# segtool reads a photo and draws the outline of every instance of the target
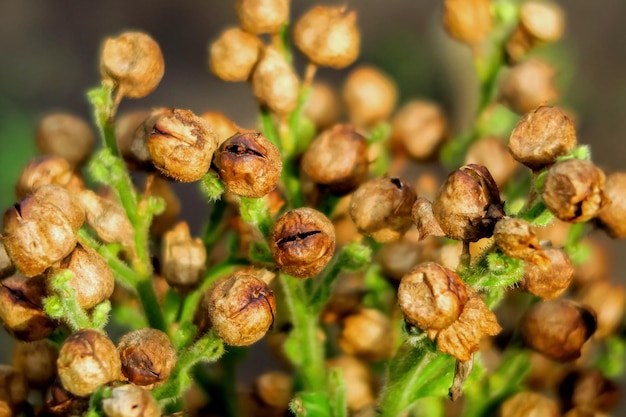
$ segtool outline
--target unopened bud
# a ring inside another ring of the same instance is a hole
[[[120,340],[117,347],[121,363],[121,372],[132,384],[145,386],[149,389],[167,380],[176,364],[177,358],[176,350],[165,333],[156,329],[148,328],[142,328],[125,334]]]
[[[446,119],[440,107],[434,103],[418,100],[412,100],[405,104],[400,109],[394,116],[391,123],[392,127],[391,138],[392,146],[396,145],[407,152],[409,156],[417,160],[424,161],[432,159],[436,154],[447,135],[447,124]]]
[[[555,69],[550,65],[538,59],[533,58],[520,63],[511,68],[509,72],[502,78],[500,85],[501,99],[505,105],[513,111],[519,114],[524,114],[531,111],[541,105],[554,102],[559,98],[559,94],[555,87],[553,80],[556,74]]]
[[[375,362],[390,358],[393,354],[395,346],[391,321],[388,317],[378,310],[369,308],[362,308],[351,314],[345,317],[342,321],[342,330],[338,342],[344,352],[362,359]]]
[[[471,45],[477,44],[483,41],[491,29],[492,23],[490,4],[490,0],[444,0],[443,23],[444,27],[450,36],[461,42]]]
[[[252,87],[254,95],[261,105],[266,106],[273,113],[283,116],[288,114],[295,109],[298,100],[299,88],[299,82],[297,76],[292,67],[287,61],[282,52],[272,46],[267,46],[262,53],[261,58],[254,69],[252,77]]]
[[[110,396],[102,400],[102,408],[106,416],[111,417],[161,417],[161,411],[156,400],[146,389],[130,384],[119,386],[112,389]]]
[[[83,119],[68,113],[54,113],[46,116],[39,121],[36,133],[36,141],[39,152],[45,155],[52,155],[61,157],[68,161],[72,167],[81,166],[88,158],[95,145],[95,137],[92,129],[88,123]]]
[[[258,60],[260,51],[262,44],[259,38],[237,27],[224,30],[217,39],[210,45],[209,54],[209,65],[212,72],[220,79],[226,81],[246,81],[250,76],[254,67]]]
[[[616,172],[607,177],[604,187],[604,192],[610,203],[602,210],[598,216],[599,222],[604,230],[613,238],[626,238],[626,211],[626,173]]]
[[[237,0],[235,7],[237,16],[242,28],[246,31],[253,34],[263,34],[265,33],[274,34],[279,32],[283,25],[287,24],[289,19],[290,5],[290,0]]]
[[[376,68],[368,66],[360,66],[352,71],[348,76],[344,84],[342,91],[342,97],[347,109],[350,120],[358,127],[372,127],[379,123],[387,120],[396,106],[398,95],[397,87],[394,81],[386,74]]]
[[[566,252],[562,249],[552,248],[547,248],[542,251],[543,259],[527,259],[524,265],[524,274],[519,286],[524,290],[545,300],[554,299],[561,295],[569,286],[574,276],[574,267]]]
[[[168,284],[174,288],[184,292],[193,288],[198,284],[203,275],[206,268],[206,260],[207,256],[205,247],[199,238],[192,239],[187,222],[181,222],[171,230],[164,234],[163,238],[161,254],[162,273]]]

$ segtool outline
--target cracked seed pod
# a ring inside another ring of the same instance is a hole
[[[66,339],[61,347],[57,361],[58,374],[64,388],[73,394],[79,396],[87,396],[94,392],[99,386],[119,379],[121,366],[119,355],[112,341],[105,335],[97,330],[89,329],[82,329],[72,334]]]
[[[365,182],[354,192],[350,201],[349,213],[360,232],[380,242],[388,242],[399,240],[412,225],[411,210],[417,198],[415,192],[407,182],[395,177],[383,177]]]
[[[353,126],[346,124],[342,124],[325,131],[312,141],[302,158],[301,165],[303,171],[316,183],[322,185],[332,193],[338,195],[344,195],[353,191],[362,183],[367,180],[369,164],[367,143],[365,138],[355,130]]]
[[[290,10],[290,0],[237,0],[235,7],[238,20],[242,28],[249,33],[257,35],[266,33],[271,34],[278,33],[283,26],[288,23]]]
[[[434,262],[426,262],[418,265],[402,278],[398,290],[398,303],[406,321],[423,330],[441,330],[449,326],[458,319],[469,299],[465,284],[455,272],[449,269],[445,268]]]
[[[324,82],[314,81],[312,84],[308,99],[304,107],[303,112],[304,116],[310,120],[317,127],[317,131],[322,131],[329,128],[334,125],[339,118],[341,111],[341,106],[338,94],[332,86]]]
[[[620,401],[620,390],[618,385],[603,375],[601,371],[597,369],[573,369],[563,378],[558,388],[558,394],[561,400],[563,410],[568,410],[573,409],[579,412],[576,414],[567,414],[568,417],[575,416],[595,416],[608,415]]]
[[[121,94],[129,98],[141,98],[152,92],[158,85],[164,73],[164,62],[161,50],[157,42],[147,34],[139,32],[125,32],[115,38],[108,38],[104,41],[100,56],[100,73],[103,79],[113,81]]]
[[[388,317],[378,310],[370,308],[361,308],[342,319],[342,329],[338,341],[340,347],[346,353],[368,361],[375,362],[387,359],[394,355],[395,343],[391,321]]]
[[[58,376],[53,382],[49,390],[51,399],[46,402],[44,407],[45,415],[58,416],[79,416],[84,414],[87,410],[89,406],[89,397],[83,397],[75,396],[64,388]]]
[[[262,43],[259,38],[237,27],[233,27],[222,32],[219,37],[215,41],[211,43],[209,50],[209,66],[211,71],[219,78],[224,81],[246,81],[250,76],[254,67],[258,60]]]
[[[134,230],[124,210],[118,203],[99,196],[90,190],[85,190],[78,195],[78,199],[85,212],[86,223],[95,231],[97,235],[103,242],[110,243],[120,242],[124,248],[134,250]]]
[[[474,45],[478,44],[484,40],[492,27],[491,5],[489,0],[444,0],[443,23],[444,27],[450,36],[459,41],[470,45]]]
[[[596,314],[597,322],[597,329],[594,334],[594,338],[599,339],[611,336],[617,332],[621,326],[626,308],[626,291],[624,286],[604,281],[599,281],[591,284],[586,287],[581,291],[580,298],[581,303],[592,308]]]
[[[599,214],[597,219],[602,228],[613,238],[626,238],[626,211],[626,173],[617,172],[607,176],[604,187],[604,192],[609,202],[606,206]]]
[[[352,413],[376,402],[376,396],[374,387],[375,383],[373,374],[368,365],[356,358],[348,355],[342,355],[326,361],[327,368],[331,368],[336,367],[341,369],[346,388],[346,403],[348,408]]]
[[[111,390],[110,396],[102,400],[102,408],[106,416],[111,417],[161,417],[161,411],[156,400],[146,389],[130,384],[116,387]]]
[[[226,187],[230,192],[244,197],[257,198],[264,196],[276,188],[282,172],[282,162],[279,149],[260,133],[238,133],[232,136],[221,145],[215,154],[213,162],[217,172]]]
[[[522,219],[508,217],[504,217],[497,222],[494,228],[493,234],[495,243],[507,256],[529,261],[539,266],[547,266],[549,260],[543,252],[538,239],[530,223]]]
[[[168,284],[179,291],[186,292],[196,287],[203,276],[206,269],[206,262],[207,256],[206,249],[201,239],[198,238],[192,239],[187,223],[183,221],[179,223],[172,229],[164,234],[161,250],[161,272]]]
[[[410,157],[420,161],[427,161],[435,157],[447,134],[447,122],[442,110],[439,106],[433,103],[421,100],[411,100],[403,105],[394,116],[391,122],[392,129],[390,138],[392,147],[397,147],[406,152]]]
[[[565,19],[562,8],[557,4],[545,2],[534,1],[530,1],[522,4],[520,8],[519,17],[519,24],[511,36],[506,45],[506,51],[510,61],[517,62],[532,49],[538,45],[555,42],[561,38],[564,32],[565,24]]]
[[[552,66],[538,59],[533,58],[524,61],[512,67],[509,71],[501,80],[499,85],[501,102],[513,111],[521,115],[527,113],[540,106],[556,101],[559,97],[559,93],[554,84],[554,79],[556,72]]]
[[[42,204],[52,205],[65,215],[73,230],[78,231],[85,221],[85,213],[78,200],[77,194],[58,185],[48,184],[38,188],[32,196],[33,199]]]
[[[271,407],[277,408],[286,411],[293,396],[293,377],[290,375],[283,372],[275,371],[263,372],[256,380],[255,385],[255,392],[263,403]]]
[[[549,417],[561,417],[558,405],[554,400],[537,393],[525,391],[516,394],[504,401],[500,407],[499,417],[530,417],[534,416]]]
[[[411,214],[412,221],[416,224],[419,235],[419,239],[420,241],[430,236],[446,236],[434,216],[431,202],[422,197],[418,197],[412,207]]]
[[[255,67],[252,76],[252,84],[253,94],[260,104],[266,107],[273,113],[280,116],[285,116],[295,109],[297,104],[299,91],[299,83],[298,78],[294,70],[281,51],[272,46],[266,46],[263,51],[260,59]]]
[[[581,305],[569,300],[557,299],[558,300],[545,301],[534,304],[523,316],[520,323],[520,330],[525,343],[534,350],[556,361],[565,362],[573,360],[580,357],[583,345],[594,333],[596,329],[596,320],[595,313]]]
[[[274,295],[266,283],[257,277],[259,273],[252,269],[245,269],[236,272],[216,283],[208,292],[208,317],[214,329],[226,344],[233,346],[245,346],[253,344],[262,338],[274,323],[276,307]]]
[[[571,159],[557,163],[551,167],[546,176],[541,192],[541,196],[548,209],[560,220],[573,223],[584,222],[596,216],[608,202],[603,190],[605,181],[605,176],[602,170],[589,160]]]
[[[360,66],[352,71],[348,76],[342,89],[342,99],[346,106],[350,121],[358,127],[372,127],[379,123],[387,120],[396,106],[398,95],[398,90],[396,84],[389,76],[378,69],[370,66]]]
[[[39,121],[36,132],[36,141],[37,147],[40,153],[46,155],[52,155],[61,157],[68,161],[72,167],[82,166],[89,157],[95,145],[95,137],[91,126],[83,119],[69,113],[53,113],[44,117]]]
[[[518,166],[519,166],[505,145],[499,138],[492,136],[488,136],[480,139],[472,144],[468,150],[465,159],[465,164],[476,164],[485,166],[491,174],[499,188],[504,187],[514,173]]]
[[[311,62],[319,66],[341,69],[346,67],[353,63],[358,56],[360,48],[360,33],[356,25],[356,11],[348,12],[345,6],[336,7],[330,6],[315,6],[303,15],[294,26],[294,44]]]
[[[4,403],[11,408],[16,409],[27,400],[28,394],[28,387],[27,382],[23,374],[13,367],[6,365],[0,364],[0,404]],[[10,416],[15,415],[10,412],[9,414],[0,414],[4,416]]]
[[[83,181],[73,170],[68,161],[59,156],[55,156],[47,155],[34,158],[24,167],[16,184],[15,193],[17,199],[21,200],[36,192],[36,190],[44,185],[53,184],[63,187],[73,192],[77,192],[85,188]]]
[[[435,218],[448,238],[462,241],[473,242],[485,237],[490,237],[497,221],[503,217],[504,213],[503,209],[504,203],[500,200],[499,190],[489,171],[483,165],[469,164],[458,169],[449,174],[445,182],[441,187],[433,202],[433,213]]]
[[[23,374],[30,388],[39,389],[46,389],[51,385],[57,375],[56,362],[58,355],[58,350],[48,339],[28,342],[19,342],[15,344],[12,359],[12,363],[16,370]]]
[[[12,261],[7,252],[2,238],[0,238],[0,280],[11,275],[15,272],[15,268]]]
[[[335,233],[333,225],[328,218],[319,211],[307,207],[303,207],[286,212],[280,216],[270,229],[268,241],[272,257],[282,272],[297,278],[307,278],[315,276],[325,268],[332,258],[335,247]]]
[[[538,262],[530,259],[527,259],[524,265],[524,274],[520,283],[520,287],[524,290],[545,300],[554,299],[561,295],[569,286],[574,276],[574,267],[566,252],[562,249],[552,248],[545,248],[542,252],[544,258]]]
[[[214,131],[218,138],[218,145],[221,146],[227,139],[236,134],[239,133],[240,128],[229,118],[224,114],[218,111],[208,111],[201,114],[200,116],[208,122],[212,127]]]
[[[125,334],[120,340],[117,347],[121,363],[121,372],[126,379],[133,384],[143,386],[150,389],[166,381],[174,368],[177,360],[176,350],[167,335],[159,330],[151,328],[142,328]]]
[[[188,110],[174,109],[171,114],[161,116],[156,119],[152,132],[147,141],[147,147],[155,167],[164,175],[175,180],[185,182],[193,182],[202,178],[208,171],[215,151],[218,145],[218,139],[207,121]]]
[[[538,171],[554,163],[559,156],[565,155],[577,145],[575,126],[566,113],[557,107],[549,106],[540,106],[524,115],[517,124],[510,137],[508,146],[511,154],[516,160],[530,168],[534,171]]]
[[[127,114],[125,117],[120,117],[116,125],[116,129],[118,150],[128,166],[132,169],[140,170],[153,173],[156,169],[153,163],[147,144],[149,138],[153,132],[155,124],[160,118],[173,115],[174,110],[169,108],[155,108],[148,112],[144,111],[139,111]]]

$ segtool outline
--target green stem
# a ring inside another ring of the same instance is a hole
[[[227,203],[221,199],[216,201],[215,202],[202,238],[208,257],[212,252],[219,239],[227,228],[227,223],[222,220],[226,211]]]
[[[111,269],[118,281],[124,286],[130,288],[134,288],[136,284],[136,273],[124,262],[118,258],[119,249],[119,245],[102,245],[98,242],[83,229],[80,229],[78,233],[79,239],[81,244],[88,246],[97,251],[105,260]]]
[[[139,298],[150,327],[160,330],[167,334],[169,333],[167,325],[153,287],[152,279],[142,279],[137,282],[135,289],[136,288]]]

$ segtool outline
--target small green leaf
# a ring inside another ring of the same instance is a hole
[[[200,189],[202,193],[209,201],[214,202],[221,199],[222,194],[225,192],[225,186],[217,174],[217,173],[211,171],[202,177],[200,184]]]
[[[268,236],[272,221],[267,203],[267,201],[263,198],[254,198],[240,197],[240,213],[242,218],[245,222],[257,226],[263,235],[264,236]]]
[[[110,316],[109,315],[111,311],[111,304],[108,299],[96,305],[93,309],[91,313],[91,320],[93,324],[94,328],[101,329],[105,327],[108,322]]]
[[[47,315],[54,319],[59,319],[63,317],[64,313],[64,307],[62,302],[59,296],[54,295],[48,297],[43,300],[43,306],[45,311]]]

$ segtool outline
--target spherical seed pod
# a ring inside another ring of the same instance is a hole
[[[224,114],[218,111],[207,111],[199,116],[204,119],[211,125],[214,131],[218,138],[218,144],[219,146],[229,138],[239,132],[239,127],[230,119]]]
[[[498,138],[490,136],[480,139],[472,144],[468,150],[465,159],[465,164],[476,164],[485,166],[488,169],[497,185],[502,189],[513,175],[518,166],[519,166],[511,155],[504,143]]]
[[[504,217],[497,222],[494,228],[493,234],[495,245],[508,256],[512,258],[516,258],[530,261],[540,265],[546,264],[547,259],[543,252],[538,239],[530,223],[522,219],[508,217]]]
[[[433,215],[446,235],[453,239],[472,242],[492,235],[496,222],[504,216],[503,208],[504,204],[500,199],[499,190],[489,171],[483,165],[469,164],[458,169],[449,174],[445,182],[440,189],[433,203]]]
[[[406,152],[411,157],[417,160],[424,161],[432,159],[436,154],[447,135],[447,124],[446,119],[440,107],[433,103],[420,100],[411,100],[403,105],[394,116],[391,122],[392,131],[390,139],[393,147],[397,147]]]
[[[59,156],[54,156],[48,155],[34,158],[24,167],[16,184],[15,193],[18,200],[23,199],[32,194],[41,186],[49,184],[55,184],[73,191],[77,191],[84,188],[84,184],[81,178],[75,174],[68,161]]]
[[[419,235],[418,239],[422,240],[430,236],[446,236],[434,216],[431,202],[422,197],[418,197],[412,207],[411,214],[412,221],[416,224]]]
[[[10,366],[0,364],[0,403],[3,402],[11,408],[15,408],[25,402],[28,396],[28,387],[27,382],[22,373]],[[11,416],[14,414],[10,413],[2,415]]]
[[[537,393],[527,392],[520,392],[505,400],[500,407],[500,412],[498,415],[502,417],[529,417],[533,416],[552,417],[561,417],[558,405],[554,400]]]
[[[583,304],[590,306],[595,311],[597,319],[597,330],[593,338],[605,338],[610,336],[617,332],[622,322],[626,308],[626,291],[622,285],[612,283],[605,281],[598,281],[589,285],[581,291],[580,300]]]
[[[268,242],[272,256],[281,271],[294,277],[301,278],[308,278],[316,275],[324,269],[333,257],[335,246],[335,233],[333,225],[327,217],[318,211],[307,207],[303,207],[285,212],[272,226],[269,233]]]
[[[253,34],[263,34],[265,33],[274,34],[279,32],[283,25],[287,24],[289,19],[290,5],[289,0],[237,0],[235,7],[236,13],[241,26],[246,31]]]
[[[85,211],[85,218],[87,223],[96,233],[101,240],[107,243],[120,242],[127,250],[134,248],[134,230],[123,208],[115,202],[99,196],[90,190],[85,190],[78,195],[79,202]]]
[[[275,371],[269,371],[262,374],[256,379],[255,386],[255,392],[264,404],[283,410],[287,410],[290,401],[293,395],[293,377],[283,372]]]
[[[95,137],[92,129],[88,123],[81,118],[69,113],[53,113],[44,117],[39,121],[36,132],[36,142],[39,152],[45,155],[52,155],[61,157],[68,161],[71,166],[75,167],[84,164],[93,150],[95,143]]]
[[[356,25],[356,11],[348,12],[345,6],[336,7],[330,6],[315,6],[303,15],[296,23],[294,27],[294,45],[313,63],[320,66],[338,69],[344,68],[353,63],[358,56],[360,48],[360,33]]]
[[[155,167],[165,176],[183,182],[195,182],[204,176],[209,169],[213,155],[218,145],[218,139],[210,125],[205,120],[188,110],[175,109],[170,115],[164,115],[156,119],[152,132],[147,141],[148,150]]]
[[[362,308],[357,311],[345,317],[342,321],[342,329],[338,341],[340,347],[346,353],[368,361],[376,362],[389,358],[393,355],[395,348],[395,341],[393,335],[391,320],[379,310],[368,308]]]
[[[570,361],[581,356],[581,349],[586,341],[592,336],[596,329],[596,317],[592,311],[570,300],[557,299],[534,304],[523,316],[520,323],[521,334],[526,344],[534,350],[556,361],[563,362]]]
[[[124,377],[133,384],[144,386],[149,389],[167,380],[176,364],[177,358],[176,350],[167,335],[160,330],[149,328],[142,328],[125,334],[120,340],[117,347],[121,363],[121,371]]]
[[[253,344],[262,338],[273,324],[275,315],[276,307],[274,295],[265,282],[257,278],[254,270],[242,270],[234,273],[226,278],[219,281],[208,291],[208,317],[214,329],[226,344],[234,346],[245,346]]]
[[[569,257],[563,249],[551,248],[546,248],[542,251],[544,259],[540,261],[529,259],[524,263],[524,274],[519,286],[524,290],[545,300],[554,299],[561,295],[569,286],[574,276],[574,267]]]
[[[165,279],[170,286],[180,291],[185,292],[197,286],[206,269],[206,262],[207,258],[206,249],[202,242],[199,238],[192,239],[187,222],[180,222],[172,229],[164,234],[161,250],[161,266],[162,273]]]
[[[576,146],[577,142],[574,124],[568,116],[558,107],[548,106],[541,106],[524,115],[520,120],[511,134],[508,145],[511,155],[518,161],[535,171],[541,170],[545,167],[553,164],[559,156],[565,155]]]
[[[254,70],[252,76],[252,84],[253,94],[260,104],[267,107],[272,112],[281,116],[285,116],[295,109],[297,104],[299,88],[299,82],[297,76],[292,67],[287,61],[282,52],[272,46],[266,46],[263,51],[261,57]]]
[[[57,364],[59,377],[65,389],[77,396],[87,396],[94,392],[99,386],[119,379],[121,365],[119,355],[113,343],[107,336],[100,332],[92,329],[83,329],[74,333],[66,339],[60,349]]]
[[[342,98],[346,106],[350,120],[357,126],[372,127],[378,123],[387,120],[396,106],[398,95],[397,86],[391,78],[380,70],[370,66],[360,66],[352,71],[348,76],[344,84],[342,91]]]
[[[367,365],[358,359],[348,355],[344,355],[325,361],[328,368],[338,367],[342,370],[342,374],[346,384],[346,401],[348,409],[352,412],[354,412],[376,402],[376,396],[374,388],[375,383],[374,378],[370,369]]]
[[[15,272],[15,268],[12,261],[7,252],[4,243],[2,239],[0,239],[0,279],[7,277],[11,275]]]
[[[572,417],[593,416],[608,415],[620,401],[620,391],[618,385],[613,381],[604,376],[600,370],[594,369],[573,369],[567,373],[558,386],[558,392],[562,405],[562,410],[568,410],[572,409],[578,412],[574,414],[569,411],[565,416]]]
[[[548,209],[559,219],[573,223],[584,222],[596,216],[604,207],[608,201],[604,193],[605,176],[602,170],[589,160],[571,159],[556,164],[548,171],[541,192],[542,198]]]
[[[555,69],[550,65],[538,59],[533,58],[522,62],[512,67],[508,73],[502,78],[499,86],[500,88],[501,101],[510,109],[519,114],[524,114],[531,111],[539,106],[556,101],[559,97],[559,93],[556,89],[553,80],[556,74]]]
[[[22,373],[27,381],[30,388],[41,389],[47,388],[51,385],[57,374],[56,366],[56,362],[58,355],[58,350],[47,339],[29,342],[20,342],[16,343],[13,351],[12,362],[13,366]]]
[[[213,162],[217,172],[228,190],[237,195],[254,198],[262,197],[275,189],[282,173],[282,162],[279,149],[260,133],[237,133],[222,143],[215,155]]]
[[[158,43],[147,34],[139,32],[125,32],[115,38],[108,38],[104,41],[100,57],[100,73],[103,79],[113,81],[123,96],[130,98],[141,98],[152,92],[158,85],[164,73],[164,60]]]
[[[156,400],[146,389],[130,384],[112,388],[110,396],[102,400],[102,407],[106,416],[111,417],[161,417],[161,411]]]
[[[603,210],[599,213],[598,218],[599,223],[604,230],[613,238],[626,238],[626,222],[623,220],[626,219],[626,173],[617,172],[607,176],[604,188],[604,192],[609,202]]]
[[[65,215],[73,230],[78,231],[85,221],[85,213],[78,200],[77,194],[67,189],[57,185],[49,184],[38,188],[32,196],[32,198],[41,204],[51,205],[55,207]]]
[[[402,278],[398,291],[398,303],[406,321],[423,330],[440,330],[450,325],[457,320],[469,298],[465,284],[455,272],[449,269],[445,268],[434,262],[426,262],[418,265]]]
[[[311,87],[310,94],[303,110],[303,114],[314,123],[318,131],[322,131],[334,125],[338,119],[341,112],[341,107],[338,94],[332,86],[324,82],[314,81]]]
[[[565,19],[563,11],[559,5],[555,3],[532,1],[521,4],[519,18],[519,24],[506,45],[507,54],[510,60],[514,62],[518,61],[535,46],[544,43],[548,43],[555,42],[561,38],[564,32],[565,26]]]
[[[450,36],[459,41],[471,45],[478,44],[484,40],[492,27],[491,7],[490,0],[444,0],[443,23],[444,27]]]
[[[218,39],[210,44],[209,53],[209,66],[211,71],[220,79],[226,81],[245,81],[249,78],[254,66],[257,62],[262,44],[259,38],[236,27],[225,30],[221,33]]]
[[[367,140],[350,125],[342,124],[329,129],[313,140],[302,157],[301,166],[304,172],[316,183],[325,186],[332,194],[344,195],[353,191],[362,183],[367,180],[369,166]]]

